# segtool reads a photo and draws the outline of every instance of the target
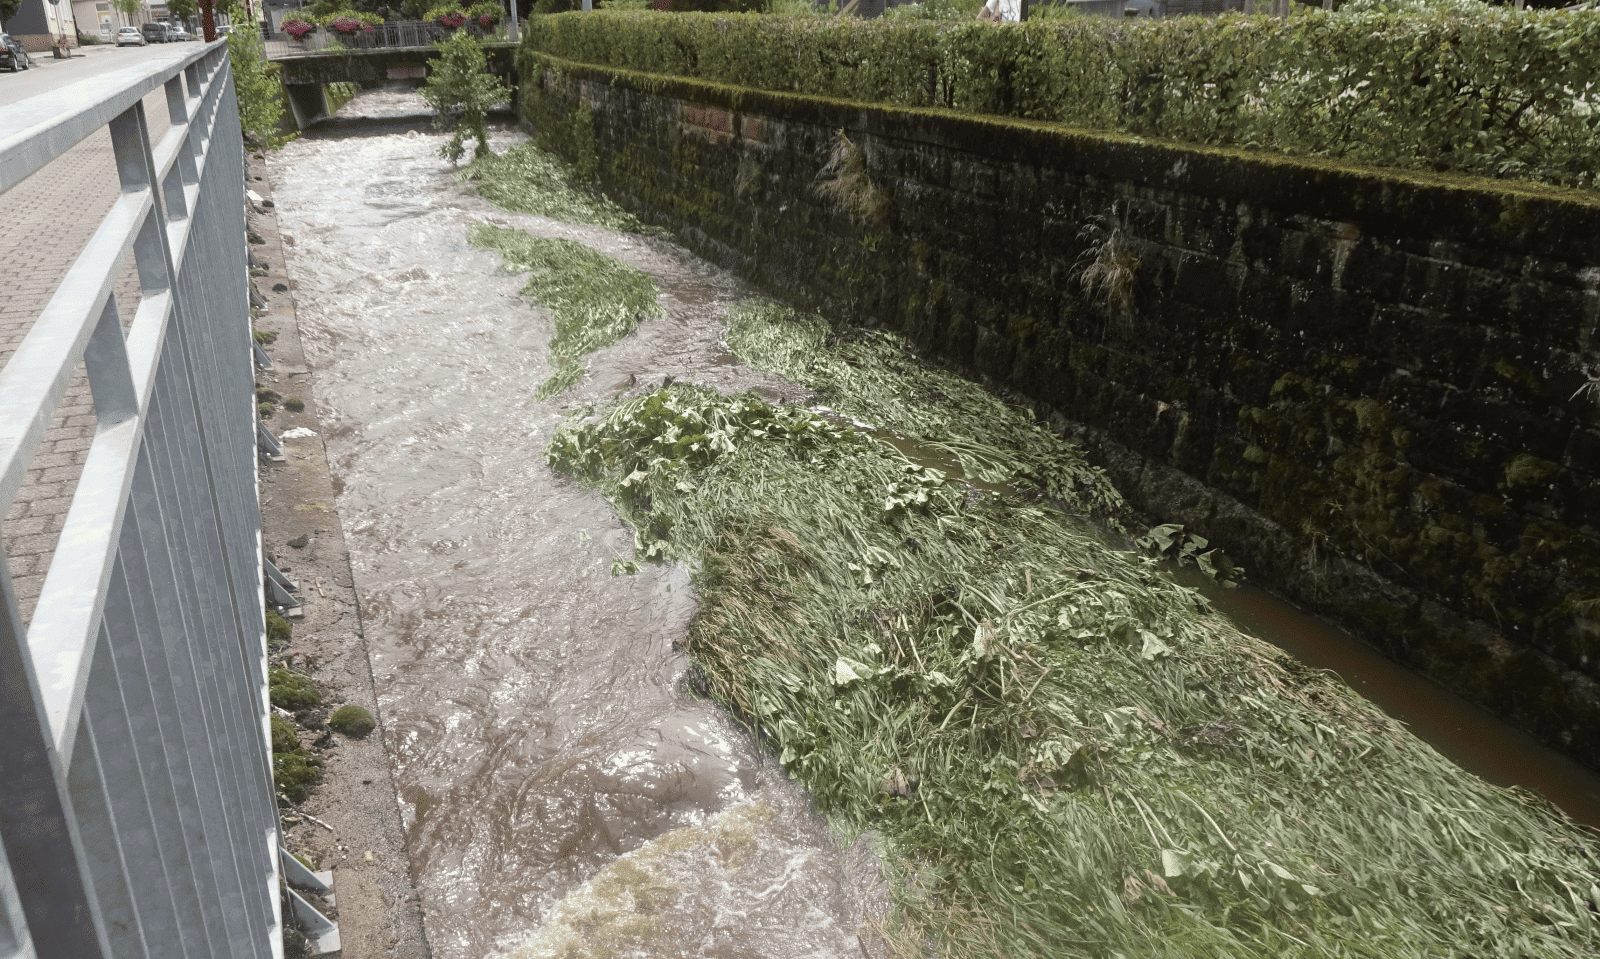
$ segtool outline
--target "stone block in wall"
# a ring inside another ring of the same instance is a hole
[[[1568,443],[1571,426],[1558,418],[1540,414],[1524,406],[1500,401],[1477,391],[1456,391],[1439,411],[1439,421],[1468,429],[1494,447],[1511,455],[1531,457],[1551,461],[1560,461]],[[1509,482],[1503,476],[1497,481],[1503,486],[1522,486],[1543,481],[1550,476],[1548,472],[1541,476]],[[1509,455],[1501,458],[1503,462],[1509,459]]]
[[[1267,317],[1287,314],[1300,289],[1294,281],[1270,272],[1254,269],[1246,269],[1242,275],[1238,291],[1238,309],[1243,315]]]
[[[1381,247],[1369,239],[1364,239],[1349,250],[1340,279],[1340,288],[1383,302],[1395,302],[1400,298],[1407,264],[1406,256]]]
[[[1242,270],[1235,265],[1209,255],[1189,253],[1180,258],[1175,279],[1170,295],[1181,302],[1197,306],[1211,313],[1229,315],[1238,308],[1238,288],[1242,280]]]
[[[1454,323],[1441,313],[1406,305],[1381,305],[1373,312],[1369,335],[1362,341],[1363,351],[1370,357],[1421,376],[1448,380],[1462,390],[1476,389],[1483,379],[1483,355],[1488,333],[1482,326]]]

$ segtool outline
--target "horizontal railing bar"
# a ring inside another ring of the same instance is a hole
[[[127,348],[135,391],[141,410],[148,410],[154,383],[154,375],[161,358],[162,347],[170,324],[174,299],[173,293],[169,290],[145,296],[140,303],[128,333]]]
[[[133,67],[94,77],[0,108],[0,141],[0,193],[4,192],[102,128],[184,68],[226,47],[222,40],[176,56],[162,56]]]
[[[57,746],[63,774],[71,765],[71,755],[82,716],[83,698],[109,580],[115,564],[117,546],[143,430],[143,417],[135,417],[98,429],[93,439],[27,634],[28,648],[35,664],[49,728]]]
[[[8,509],[23,481],[33,455],[70,380],[144,218],[155,212],[149,191],[121,195],[65,276],[49,303],[0,373],[0,514]]]

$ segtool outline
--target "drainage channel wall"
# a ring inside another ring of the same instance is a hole
[[[1247,566],[1249,578],[1327,617],[1592,766],[1600,767],[1600,290],[1600,196],[1094,135],[1052,126],[753,91],[571,64],[523,52],[522,115],[572,159],[595,158],[604,191],[632,211],[675,232],[690,248],[788,302],[860,325],[898,328],[943,362],[1019,394],[1088,447],[1136,507],[1154,521],[1182,523]],[[866,174],[838,184],[862,212],[852,217],[815,187],[842,134],[859,150]]]

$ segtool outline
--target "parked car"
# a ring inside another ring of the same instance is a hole
[[[126,26],[119,29],[115,36],[115,42],[118,47],[125,46],[147,46],[147,41],[137,28],[130,26]]]
[[[139,31],[146,41],[150,43],[166,43],[168,38],[168,31],[165,24],[154,22],[150,22],[140,25]]]
[[[169,39],[178,42],[185,42],[197,39],[182,26],[171,26],[169,32]]]
[[[7,67],[12,73],[27,69],[32,65],[27,53],[20,43],[8,34],[0,34],[0,66]]]

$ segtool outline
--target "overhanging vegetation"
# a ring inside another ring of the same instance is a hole
[[[537,17],[530,21],[522,48],[522,72],[537,68],[531,55],[742,87],[913,107],[940,107],[1190,143],[1243,147],[1386,166],[1594,188],[1600,175],[1594,163],[1600,135],[1600,12],[1492,9],[1471,18],[1450,13],[1311,15],[1288,21],[1245,16],[1152,20],[1056,19],[997,27],[974,23],[725,14],[655,15],[629,11]]]

